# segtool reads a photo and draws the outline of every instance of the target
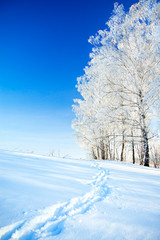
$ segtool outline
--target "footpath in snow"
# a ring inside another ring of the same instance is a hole
[[[123,239],[130,240],[139,240],[144,239],[149,240],[156,240],[160,239],[160,171],[156,169],[148,168],[110,161],[97,161],[56,158],[52,158],[33,155],[18,154],[1,151],[0,156],[0,239],[4,240],[13,239],[22,240],[37,239],[52,240],[50,239],[67,240],[119,240]]]

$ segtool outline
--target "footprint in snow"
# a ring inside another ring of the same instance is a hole
[[[41,214],[28,221],[22,223],[22,222],[8,226],[8,230],[6,226],[6,229],[2,228],[4,233],[1,237],[1,240],[17,240],[46,239],[50,236],[55,236],[59,234],[63,231],[64,225],[67,218],[75,216],[79,214],[83,214],[88,211],[95,202],[100,201],[106,196],[108,192],[108,188],[106,182],[108,175],[108,171],[104,170],[105,169],[100,169],[100,171],[93,181],[91,182],[92,190],[88,192],[83,196],[71,199],[70,201],[63,203],[56,204],[41,211]]]

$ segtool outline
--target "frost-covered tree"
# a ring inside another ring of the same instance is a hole
[[[132,5],[128,13],[125,13],[123,5],[115,4],[113,13],[108,22],[105,30],[100,30],[95,37],[90,37],[89,42],[95,45],[90,55],[91,60],[85,69],[85,73],[78,81],[77,87],[82,96],[81,100],[75,100],[74,110],[76,115],[73,125],[80,143],[92,153],[94,157],[104,159],[116,157],[116,151],[119,158],[123,161],[125,148],[127,149],[130,144],[132,147],[132,152],[133,162],[135,162],[135,144],[139,144],[142,150],[141,161],[145,166],[149,166],[149,150],[150,122],[154,111],[159,111],[160,75],[160,3],[154,0],[140,0],[139,3]]]

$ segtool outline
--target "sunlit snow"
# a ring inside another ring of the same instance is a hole
[[[130,240],[141,239],[156,240],[160,239],[160,173],[159,169],[147,168],[140,166],[135,166],[128,164],[111,161],[102,161],[82,160],[59,158],[54,158],[42,156],[1,151],[0,154],[0,224],[0,239],[6,240],[11,239],[44,239],[48,240],[52,239],[85,240],[95,240],[99,239],[108,240],[116,240],[126,239]]]

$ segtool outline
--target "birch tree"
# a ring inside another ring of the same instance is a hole
[[[77,87],[82,96],[82,100],[77,100],[77,105],[73,105],[77,118],[73,126],[76,132],[83,133],[83,135],[89,137],[91,142],[94,140],[94,144],[100,149],[110,149],[109,138],[114,135],[114,139],[121,142],[121,161],[123,159],[125,143],[132,143],[133,162],[135,162],[135,154],[134,147],[135,143],[142,145],[143,152],[141,161],[145,166],[149,166],[149,151],[150,121],[152,118],[153,110],[159,111],[159,102],[160,54],[160,3],[154,0],[140,0],[139,3],[132,5],[128,13],[125,13],[123,5],[115,4],[113,13],[107,24],[106,29],[99,31],[95,37],[90,37],[89,42],[94,45],[90,55],[91,60],[85,70],[85,74],[79,79]],[[90,121],[80,121],[79,115],[80,111],[85,118],[90,111]],[[98,146],[95,139],[100,139]],[[100,158],[105,159],[103,153]],[[84,105],[87,105],[84,112]]]

